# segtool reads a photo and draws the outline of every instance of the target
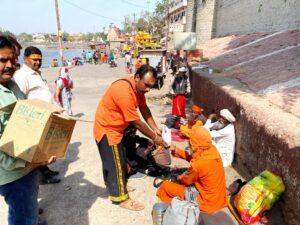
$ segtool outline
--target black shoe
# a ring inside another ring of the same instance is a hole
[[[42,208],[38,208],[38,214],[40,215],[44,213],[42,212],[44,212]]]
[[[47,178],[42,179],[40,183],[40,185],[51,184],[59,183],[61,180],[56,178],[51,177],[47,177]]]
[[[59,171],[55,171],[50,170],[44,173],[47,175],[52,176],[57,176],[59,173]]]
[[[45,220],[41,220],[39,218],[38,222],[38,225],[47,225],[47,222]]]

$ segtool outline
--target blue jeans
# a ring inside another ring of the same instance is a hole
[[[38,225],[38,202],[37,202],[39,186],[37,170],[34,170],[25,176],[17,180],[10,183],[4,185],[0,185],[0,193],[5,199],[5,201],[9,207],[8,224],[11,225]]]

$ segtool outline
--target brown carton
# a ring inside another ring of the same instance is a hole
[[[36,163],[47,161],[51,155],[57,156],[57,158],[64,158],[67,150],[76,121],[70,117],[62,114],[63,110],[64,109],[40,100],[21,100],[16,103],[10,118],[4,131],[0,139],[0,150],[11,156],[25,160],[29,162]],[[0,111],[5,111],[13,105],[0,109]]]

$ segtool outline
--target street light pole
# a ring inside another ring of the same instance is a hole
[[[63,67],[64,63],[63,53],[62,38],[62,34],[60,24],[59,10],[58,5],[58,0],[55,0],[55,6],[56,18],[57,26],[57,30],[59,45],[60,53],[60,57],[62,65]]]

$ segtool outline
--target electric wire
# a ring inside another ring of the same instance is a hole
[[[115,21],[122,22],[122,20],[118,19],[105,16],[89,10],[82,7],[67,0],[64,0],[64,2],[74,7],[83,11],[92,15],[107,19]]]

